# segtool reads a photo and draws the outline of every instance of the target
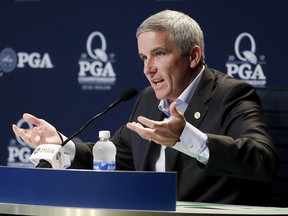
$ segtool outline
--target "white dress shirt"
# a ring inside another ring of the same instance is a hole
[[[190,123],[186,122],[184,129],[180,137],[180,142],[178,142],[171,148],[173,148],[192,157],[197,159],[200,163],[207,164],[209,157],[209,150],[207,146],[207,139],[208,141],[207,134],[202,132],[192,125]],[[177,110],[182,113],[185,113],[189,103],[198,85],[204,70],[205,66],[204,65],[201,71],[193,81],[182,93],[175,101]],[[160,155],[155,165],[155,170],[161,172],[165,171],[165,148],[167,147],[162,145],[161,148]],[[168,119],[172,117],[169,110],[170,105],[168,100],[161,100],[158,106],[160,110],[166,114]],[[195,118],[199,118],[201,114],[197,111],[194,115]]]

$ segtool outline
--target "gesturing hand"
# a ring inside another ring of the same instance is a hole
[[[167,146],[174,146],[179,140],[186,123],[186,121],[182,113],[178,112],[176,108],[176,104],[174,101],[170,106],[170,113],[172,114],[172,118],[169,119],[164,121],[154,121],[142,116],[140,116],[136,119],[140,122],[135,122],[127,123],[127,127],[132,130],[139,134],[143,139],[152,140],[157,143],[160,144]]]
[[[27,113],[25,113],[24,115],[23,113],[23,118],[28,122],[33,124],[35,127],[31,129],[26,129],[18,128],[15,124],[11,125],[13,130],[16,135],[21,137],[25,142],[29,144],[33,147],[35,148],[40,144],[59,144],[63,143],[56,129],[50,124],[44,120]]]

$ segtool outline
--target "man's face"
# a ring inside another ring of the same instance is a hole
[[[169,40],[168,33],[166,32],[156,32],[145,32],[140,34],[137,39],[138,43],[138,49],[140,58],[144,61],[144,73],[149,81],[155,92],[156,96],[159,100],[164,99],[168,99],[171,103],[177,98],[192,81],[193,73],[190,67],[190,61],[191,59],[189,55],[181,55],[179,48],[176,44]]]

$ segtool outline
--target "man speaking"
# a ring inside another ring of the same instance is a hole
[[[277,168],[277,160],[275,150],[263,119],[260,101],[252,86],[242,81],[234,79],[223,73],[208,67],[205,60],[203,33],[198,24],[189,16],[177,11],[165,10],[153,15],[145,20],[137,29],[138,54],[143,62],[143,71],[151,86],[144,89],[137,100],[128,123],[119,128],[112,138],[117,148],[116,169],[121,170],[152,171],[177,171],[177,200],[185,201],[253,205],[269,205],[270,199],[270,185]],[[35,147],[44,143],[61,144],[65,137],[56,131],[54,126],[43,120],[28,114],[24,114],[24,119],[36,126],[32,129],[21,129],[13,125],[14,134],[21,136],[23,140]],[[70,155],[71,168],[93,168],[92,144],[70,141],[64,147],[65,152]]]

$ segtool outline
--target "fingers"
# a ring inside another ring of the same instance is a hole
[[[130,123],[127,123],[127,127],[137,133],[144,139],[158,143],[163,145],[170,146],[170,147],[175,145],[175,143],[179,141],[181,134],[185,126],[186,122],[185,118],[183,114],[177,110],[175,101],[170,106],[170,112],[172,116],[171,118],[162,121],[158,121],[152,120],[142,116],[139,116],[137,119],[139,123],[134,122]]]
[[[126,125],[128,128],[140,134],[141,134],[145,131],[151,131],[151,133],[153,129],[149,128],[147,128],[143,127],[143,125],[137,122],[128,122]]]
[[[42,120],[30,114],[26,113],[23,114],[23,119],[28,122],[36,126],[36,130],[38,126],[39,128],[43,124]],[[14,124],[13,123],[12,128],[13,131],[17,136],[21,136],[23,138],[28,135],[25,133],[28,131],[25,129],[19,128]]]
[[[26,120],[28,122],[32,123],[34,125],[39,126],[41,124],[41,120],[38,118],[30,114],[26,113],[24,113],[23,116],[24,120]]]
[[[137,119],[140,123],[150,128],[156,128],[154,127],[158,125],[158,122],[156,121],[154,121],[142,116],[139,116]]]
[[[27,130],[19,128],[14,124],[12,126],[12,130],[14,131],[15,135],[16,135],[22,138],[22,140],[23,140],[27,143],[29,143],[29,135],[24,132]]]
[[[126,124],[127,128],[128,128],[134,131],[139,134],[142,138],[148,140],[149,142],[153,141],[156,143],[168,146],[172,146],[176,143],[174,139],[171,140],[171,138],[168,134],[167,136],[163,135],[165,132],[163,131],[166,131],[165,127],[161,126],[158,127],[162,128],[160,130],[158,129],[153,128],[145,127],[139,123],[133,122]],[[154,124],[154,125],[158,124],[158,122],[147,119],[143,117],[143,119],[141,118],[139,119],[143,122],[144,122],[149,125],[150,124]]]
[[[134,131],[138,131],[139,126],[140,127],[144,128],[143,127],[141,124],[134,122],[128,122],[126,125],[128,128]]]
[[[146,128],[142,125],[139,123],[133,122],[129,122],[131,123],[127,123],[126,127],[134,131],[140,135],[143,139],[145,139],[149,140],[154,133],[154,129],[150,128]]]
[[[20,136],[20,129],[14,124],[13,123],[12,128],[13,132],[18,136]]]
[[[26,113],[23,114],[23,119],[28,122],[36,126],[37,127],[35,127],[31,129],[25,129],[17,127],[14,123],[12,126],[12,129],[16,136],[18,136],[28,144],[32,146],[33,147],[35,147],[38,140],[39,140],[39,135],[37,134],[43,134],[42,130],[43,131],[45,129],[42,123],[41,122],[43,121],[30,114]],[[38,135],[37,137],[35,136]]]

